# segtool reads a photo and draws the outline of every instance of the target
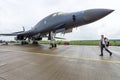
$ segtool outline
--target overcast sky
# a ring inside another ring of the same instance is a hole
[[[60,34],[57,35],[60,36],[67,38],[67,40],[90,40],[99,39],[101,34],[103,34],[109,38],[112,39],[120,39],[120,10],[119,6],[120,4],[120,0],[0,0],[0,33],[9,33],[13,32],[20,31],[22,30],[22,26],[25,26],[25,29],[28,30],[33,27],[36,24],[42,19],[52,13],[61,11],[64,12],[72,12],[84,10],[89,9],[97,8],[101,8],[114,9],[115,11],[109,15],[105,17],[100,20],[90,24],[78,27],[77,29],[73,29],[73,32],[71,33],[65,34],[64,36]],[[4,40],[8,39],[10,40],[12,39],[13,41],[13,37],[0,37],[0,39]]]

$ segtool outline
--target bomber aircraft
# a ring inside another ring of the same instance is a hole
[[[50,46],[52,47],[50,48],[57,47],[57,45],[58,44],[54,43],[56,36],[57,33],[68,33],[72,32],[72,30],[73,28],[81,26],[87,24],[91,23],[100,19],[104,17],[114,11],[115,10],[109,9],[89,9],[87,10],[82,11],[67,13],[57,12],[50,15],[44,18],[40,21],[31,29],[27,31],[26,32],[24,28],[23,27],[23,31],[15,32],[9,34],[7,33],[8,34],[3,34],[1,33],[0,35],[7,36],[16,36],[15,39],[17,40],[21,40],[21,44],[25,44],[28,43],[27,40],[28,38],[28,42],[30,40],[34,41],[31,43],[35,44],[38,44],[37,40],[42,40],[43,37],[47,37],[51,42]]]

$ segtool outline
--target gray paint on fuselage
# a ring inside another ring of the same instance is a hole
[[[64,28],[65,29],[73,28],[79,26],[93,22],[98,20],[107,15],[113,11],[115,10],[103,9],[89,9],[91,10],[79,11],[81,12],[66,13],[61,14],[57,15],[54,15],[58,13],[54,13],[46,17],[36,24],[35,27],[28,31],[24,32],[20,34],[17,35],[20,36],[18,35],[25,36],[31,36],[39,34],[43,34],[53,31]],[[75,21],[73,21],[73,14],[75,17]]]
[[[43,33],[46,32],[53,30],[55,30],[57,25],[64,24],[65,24],[65,28],[70,28],[82,25],[85,23],[83,19],[83,15],[84,17],[83,12],[77,12],[75,13],[67,13],[54,16],[53,15],[55,14],[52,14],[49,16],[43,19],[38,23],[37,23],[33,29],[26,32],[24,33],[29,34]],[[74,23],[72,17],[74,14],[76,18],[76,20]]]

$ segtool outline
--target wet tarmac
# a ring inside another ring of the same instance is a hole
[[[103,57],[99,56],[100,52],[99,47],[97,46],[87,46],[67,45],[59,45],[58,48],[50,49],[49,50],[48,45],[38,45],[40,46],[33,45],[23,45],[25,46],[19,45],[0,45],[0,80],[119,80],[120,78],[120,47],[114,46],[113,46],[109,48],[113,53],[113,55],[109,57],[109,53],[105,52]]]

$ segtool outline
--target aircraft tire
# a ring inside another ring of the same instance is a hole
[[[21,44],[24,45],[29,43],[26,41],[22,41]]]
[[[57,46],[57,44],[54,44],[55,49]]]
[[[37,41],[33,41],[32,45],[33,44],[38,45],[38,42]]]

